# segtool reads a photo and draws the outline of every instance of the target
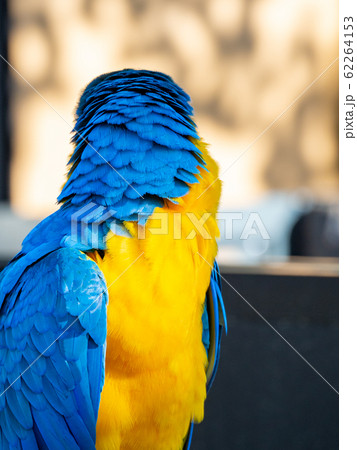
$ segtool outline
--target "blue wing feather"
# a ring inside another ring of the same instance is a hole
[[[4,296],[0,319],[0,355],[5,358],[0,373],[0,394],[5,391],[0,397],[0,420],[1,438],[15,448],[78,448],[95,449],[95,427],[104,379],[104,359],[106,332],[106,311],[107,295],[105,281],[97,265],[78,250],[63,248],[53,252],[26,268],[17,269],[17,263],[22,266],[21,258],[13,263],[2,276],[0,282],[5,280],[5,286],[13,285],[13,290]],[[22,273],[17,281],[12,279]],[[25,309],[26,315],[19,314]]]
[[[221,336],[223,327],[227,333],[227,323],[225,310],[221,290],[221,279],[218,265],[215,260],[211,275],[210,284],[207,292],[204,312],[202,317],[203,327],[203,334],[202,339],[208,354],[207,381],[207,392],[211,388],[218,366],[219,361]]]
[[[215,260],[211,275],[209,288],[208,288],[202,316],[202,324],[203,326],[202,341],[208,354],[207,380],[206,388],[208,393],[212,385],[218,368],[220,353],[220,347],[222,331],[224,328],[227,333],[227,322],[224,304],[221,292],[221,278],[219,268],[217,263]],[[191,444],[194,424],[191,422],[185,441],[183,448],[183,450],[189,450]]]

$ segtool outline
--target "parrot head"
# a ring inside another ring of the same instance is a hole
[[[190,98],[170,77],[162,73],[143,70],[126,69],[99,76],[86,87],[80,98],[76,112],[76,120],[73,137],[74,151],[69,162],[68,178],[58,198],[63,207],[79,208],[91,201],[104,208],[110,208],[113,217],[122,221],[138,220],[138,216],[149,215],[166,201],[172,202],[188,193],[190,185],[198,182],[200,168],[204,168],[206,164],[197,143],[199,139],[192,116],[193,110],[189,103]]]

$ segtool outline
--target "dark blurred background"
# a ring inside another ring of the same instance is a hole
[[[211,146],[211,153],[220,164],[223,184],[219,262],[222,268],[224,295],[228,313],[229,332],[223,339],[221,365],[207,403],[205,422],[194,429],[193,450],[212,449],[332,450],[338,448],[338,395],[283,339],[287,340],[338,391],[338,68],[334,62],[338,54],[338,0],[198,0],[188,1],[102,0],[42,1],[1,0],[0,53],[14,68],[0,61],[0,270],[20,248],[22,239],[37,222],[56,209],[55,199],[64,180],[74,108],[81,90],[97,74],[127,67],[161,70],[172,76],[191,96],[200,133]],[[223,226],[233,213],[241,213],[241,218],[233,222],[231,235]],[[240,296],[244,297],[283,337],[279,336]]]
[[[195,427],[192,450],[216,449],[279,450],[338,450],[338,394],[308,366],[224,281],[223,292],[228,314],[228,335],[222,339],[221,361],[217,377],[207,400],[205,422]],[[338,285],[336,277],[301,276],[224,273],[224,278],[282,334],[323,376],[338,391]]]

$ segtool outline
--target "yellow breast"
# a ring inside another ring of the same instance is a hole
[[[201,319],[206,291],[209,283],[211,268],[199,255],[198,251],[211,265],[217,252],[215,239],[218,233],[214,215],[220,194],[220,182],[197,200],[197,198],[216,177],[218,168],[206,153],[209,171],[202,171],[202,182],[192,187],[188,195],[179,200],[179,205],[168,204],[156,212],[143,229],[135,223],[125,223],[132,237],[124,237],[111,234],[107,242],[107,248],[103,260],[96,254],[91,255],[103,272],[108,286],[109,298],[107,322],[107,340],[105,382],[101,398],[97,428],[97,449],[180,449],[191,420],[199,421],[203,420],[203,407],[206,394],[206,381],[205,368],[207,364],[206,352],[202,343],[202,324]],[[214,213],[205,219],[204,233],[198,223],[204,212]]]

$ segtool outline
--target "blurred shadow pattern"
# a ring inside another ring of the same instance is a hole
[[[77,0],[69,2],[30,0],[25,3],[20,0],[12,0],[9,4],[10,31],[9,38],[9,60],[27,81],[42,94],[46,102],[15,73],[11,72],[11,107],[13,152],[11,168],[11,202],[16,211],[25,217],[40,218],[55,209],[55,200],[64,178],[66,159],[71,150],[69,140],[73,110],[81,89],[94,77],[101,73],[126,67],[154,69],[168,73],[191,94],[201,135],[212,145],[212,151],[221,164],[224,187],[222,209],[248,208],[269,191],[303,192],[323,201],[335,202],[337,191],[337,120],[338,74],[336,63],[264,134],[260,135],[338,55],[338,0],[240,0],[151,1]],[[45,102],[51,104],[58,114]]]

